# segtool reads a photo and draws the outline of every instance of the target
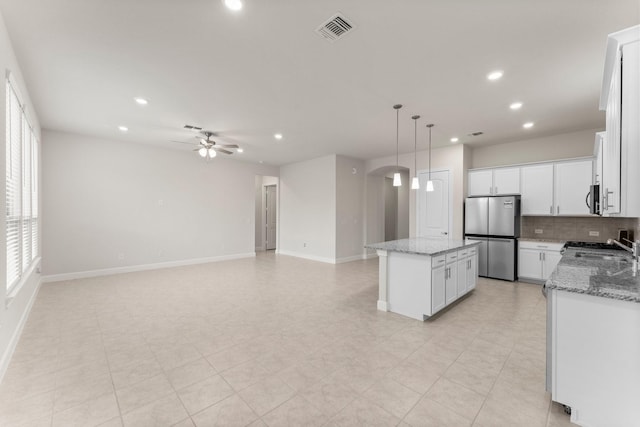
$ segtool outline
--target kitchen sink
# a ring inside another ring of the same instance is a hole
[[[576,258],[581,258],[597,260],[615,261],[620,262],[627,262],[629,261],[626,257],[610,253],[604,253],[582,252],[577,252],[575,255]]]

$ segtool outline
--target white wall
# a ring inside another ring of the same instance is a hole
[[[280,225],[278,253],[292,255],[327,262],[335,262],[336,256],[336,154],[283,166],[280,169]]]
[[[364,189],[365,161],[343,156],[336,156],[336,262],[361,258],[364,251],[364,242],[363,238],[364,232],[362,220],[364,209]]]
[[[100,139],[58,132],[45,132],[43,136],[43,273],[56,279],[89,275],[96,271],[140,268],[166,263],[194,262],[240,256],[250,256],[254,253],[255,217],[255,175],[278,175],[277,168],[219,157],[207,162],[191,152]]]
[[[465,152],[468,148],[461,144],[432,149],[432,158],[431,165],[432,169],[448,169],[452,172],[450,176],[453,186],[452,202],[453,216],[452,239],[462,239],[463,221],[462,209],[464,198],[464,187],[466,180],[465,159]],[[366,202],[367,209],[365,216],[367,236],[364,236],[368,244],[381,240],[376,239],[378,232],[379,213],[371,201],[381,196],[376,195],[375,178],[367,179]],[[366,161],[366,171],[369,173],[385,166],[395,166],[396,160],[395,156],[390,156]],[[416,203],[415,190],[408,190],[409,194],[410,237],[416,236]],[[414,154],[401,154],[398,161],[400,166],[409,169],[409,176],[414,176]],[[416,160],[418,171],[428,170],[428,151],[418,151]],[[403,180],[403,186],[410,186],[410,179]]]
[[[40,282],[40,275],[35,271],[25,276],[18,286],[14,288],[11,295],[6,295],[6,217],[4,214],[1,220],[2,228],[0,250],[0,274],[3,279],[3,285],[0,289],[0,379],[4,375],[22,328],[27,318],[30,308],[39,288]],[[36,112],[33,108],[27,88],[24,83],[20,67],[16,59],[2,16],[0,14],[0,69],[3,73],[7,70],[11,72],[26,105],[26,112],[37,135],[40,135],[40,128]],[[0,150],[0,163],[3,167],[3,172],[0,179],[0,210],[5,213],[6,203],[6,193],[5,148]],[[6,135],[6,87],[4,81],[0,86],[0,129],[0,135]]]
[[[542,138],[531,139],[496,145],[475,147],[471,151],[470,168],[490,167],[542,161],[546,161],[587,156],[592,156],[594,149],[595,133],[603,129],[592,129],[560,134]]]

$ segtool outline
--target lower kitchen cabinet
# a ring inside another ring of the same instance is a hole
[[[432,267],[431,276],[432,274],[431,287],[432,295],[431,304],[432,302],[431,312],[434,313],[440,310],[445,307],[446,303],[445,288],[446,290],[445,283],[446,271],[444,263],[440,264],[442,265]]]
[[[522,241],[519,242],[518,271],[519,281],[532,281],[538,283],[546,281],[549,277],[561,259],[561,250],[564,245],[563,243],[542,242]]]

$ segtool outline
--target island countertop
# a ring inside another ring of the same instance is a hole
[[[547,289],[554,289],[620,300],[640,303],[640,271],[634,274],[632,258],[626,251],[590,250],[567,248],[558,265],[545,285]],[[614,259],[602,259],[601,255],[615,253]],[[591,254],[600,256],[589,256]]]
[[[365,245],[366,248],[394,252],[432,256],[442,254],[464,248],[477,246],[481,243],[477,241],[470,241],[433,238],[410,238],[398,240],[377,243]]]

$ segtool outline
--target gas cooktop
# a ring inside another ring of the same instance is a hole
[[[573,241],[569,241],[565,243],[564,248],[579,248],[586,249],[609,250],[624,250],[614,244],[612,244],[593,242],[585,242]]]

